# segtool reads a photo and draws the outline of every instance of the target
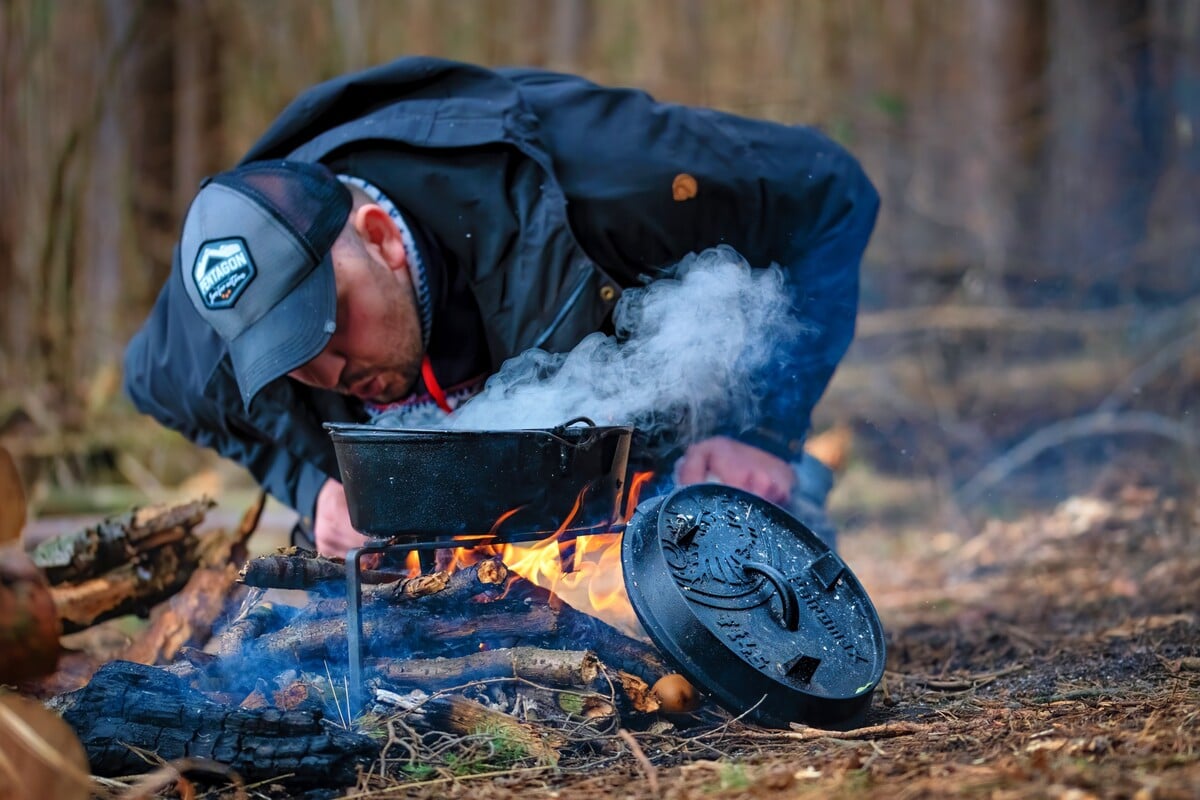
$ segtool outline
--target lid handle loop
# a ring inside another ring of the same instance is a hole
[[[799,602],[795,590],[784,575],[774,566],[760,562],[745,562],[742,567],[747,573],[752,572],[760,574],[770,582],[780,597],[782,608],[780,623],[782,627],[789,631],[796,631],[799,627]]]

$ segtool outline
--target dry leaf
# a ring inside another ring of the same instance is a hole
[[[86,754],[74,732],[63,720],[36,701],[16,695],[2,695],[0,699],[0,797],[16,800],[85,800],[91,795],[91,782]]]

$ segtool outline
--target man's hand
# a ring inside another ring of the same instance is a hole
[[[329,478],[318,493],[314,515],[314,537],[318,553],[325,557],[344,558],[349,549],[364,544],[367,538],[354,530],[350,521],[344,488],[340,482]]]
[[[751,492],[771,502],[782,504],[789,501],[796,479],[794,471],[788,463],[771,454],[754,447],[726,437],[714,437],[690,446],[676,464],[675,471],[677,482],[682,485],[713,481]]]

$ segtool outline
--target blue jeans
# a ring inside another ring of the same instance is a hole
[[[819,460],[805,453],[801,460],[792,464],[797,480],[787,510],[809,528],[831,549],[836,551],[837,539],[837,532],[827,515],[825,509],[827,496],[832,488],[834,480],[833,472]]]

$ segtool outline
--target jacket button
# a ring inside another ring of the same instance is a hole
[[[601,300],[607,303],[613,301],[616,295],[616,291],[614,287],[606,284],[600,287],[599,292]]]

